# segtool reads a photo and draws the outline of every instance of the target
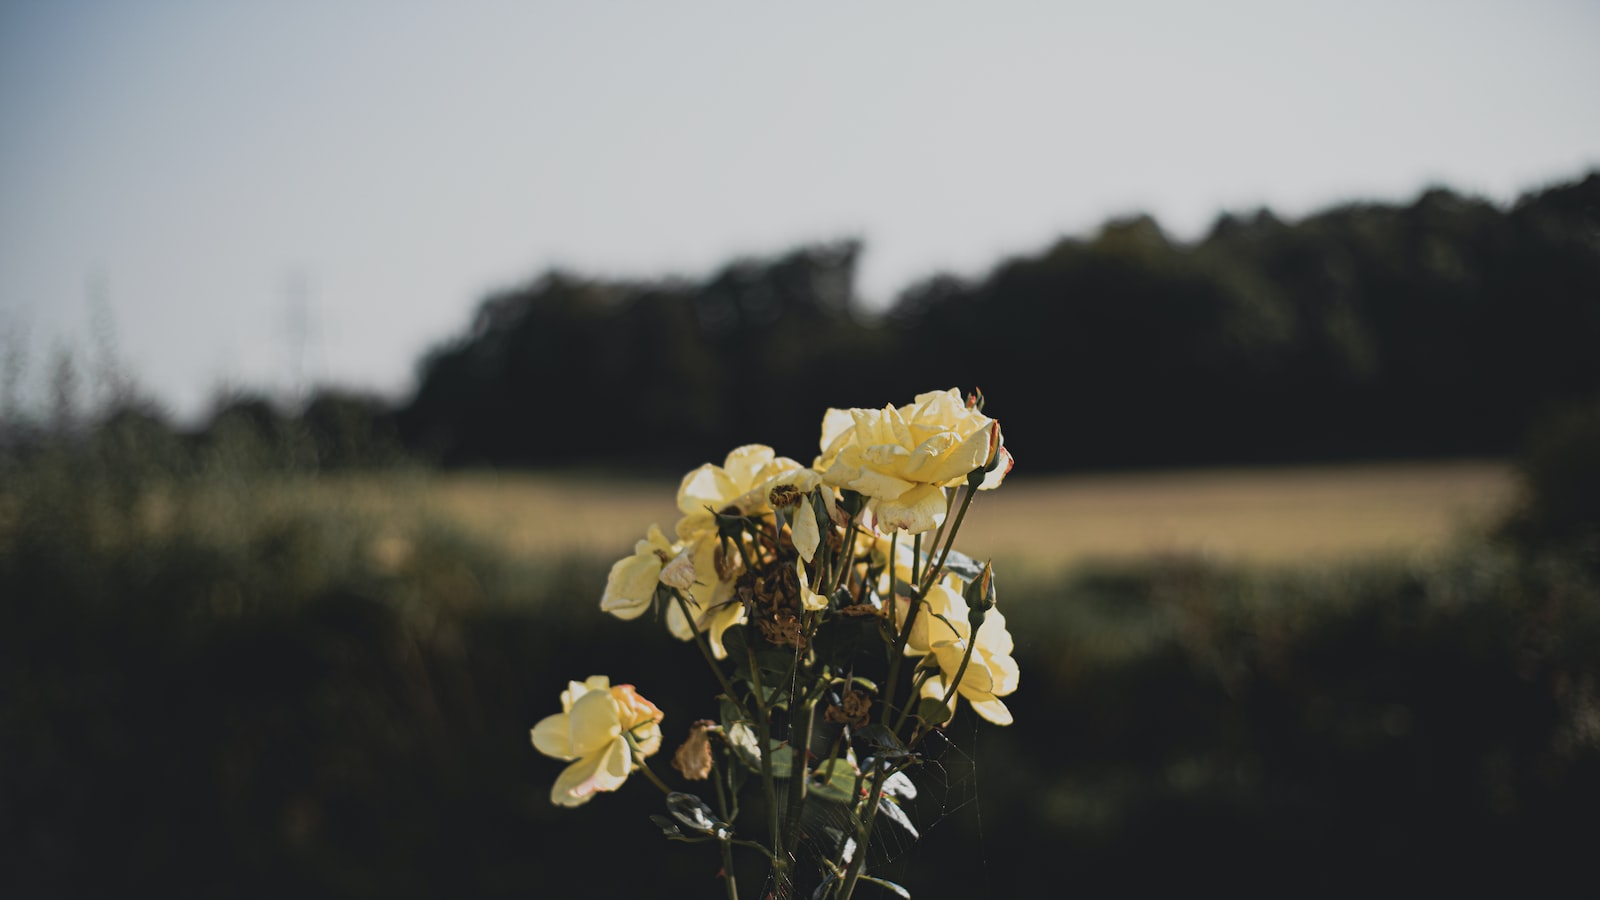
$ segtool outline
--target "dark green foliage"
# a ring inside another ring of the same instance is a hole
[[[1506,526],[1509,534],[1527,546],[1558,545],[1568,547],[1600,569],[1600,398],[1559,409],[1547,416],[1533,429],[1519,467],[1523,485],[1523,503]]]
[[[1063,240],[1039,254],[1008,259],[978,280],[936,275],[904,290],[883,318],[862,317],[853,295],[857,244],[808,247],[775,259],[740,261],[702,281],[621,284],[558,274],[484,302],[469,333],[439,347],[421,365],[418,394],[399,415],[406,444],[446,463],[626,463],[676,471],[705,460],[705,449],[760,441],[802,461],[815,453],[815,423],[827,407],[906,402],[924,390],[981,386],[1029,469],[1512,452],[1539,409],[1600,391],[1600,173],[1526,196],[1508,211],[1437,188],[1407,206],[1353,203],[1288,224],[1266,212],[1221,218],[1195,245],[1175,244],[1148,216],[1110,222],[1091,240]]]
[[[7,481],[0,558],[0,888],[6,896],[80,896],[145,890],[185,896],[615,896],[644,889],[715,895],[715,849],[666,841],[648,817],[665,812],[662,797],[641,778],[574,811],[553,807],[547,792],[561,765],[532,751],[527,729],[555,709],[566,680],[600,673],[635,685],[667,713],[660,771],[678,790],[697,791],[665,767],[692,720],[715,714],[716,685],[689,646],[672,640],[654,617],[623,623],[597,610],[608,561],[509,561],[448,530],[423,531],[397,556],[374,553],[383,525],[338,514],[269,515],[246,508],[228,521],[181,520],[168,530],[103,529],[97,483],[47,466]],[[981,727],[965,707],[912,773],[921,795],[903,804],[921,842],[886,842],[873,872],[922,896],[1036,896],[1067,884],[1090,894],[1139,894],[1210,882],[1247,895],[1346,895],[1376,884],[1439,891],[1474,886],[1539,893],[1586,871],[1600,792],[1600,583],[1568,555],[1469,542],[1440,560],[1260,574],[1178,559],[1088,570],[1053,582],[1006,581],[1000,595],[1023,673],[1012,728]]]
[[[670,470],[693,464],[702,450],[739,436],[729,447],[752,442],[791,447],[803,456],[816,444],[815,423],[790,411],[815,408],[818,418],[832,396],[848,402],[869,402],[859,373],[885,364],[887,344],[853,315],[851,296],[857,244],[802,249],[775,261],[734,263],[704,283],[608,284],[554,272],[531,286],[486,300],[468,334],[433,351],[423,363],[419,391],[400,417],[407,445],[447,462],[631,462]]]

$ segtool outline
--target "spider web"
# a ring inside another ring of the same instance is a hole
[[[874,825],[864,873],[901,885],[915,858],[918,845],[948,820],[957,815],[975,815],[981,847],[982,827],[978,770],[974,756],[941,731],[934,731],[924,738],[917,750],[919,761],[903,772],[915,789],[915,798],[905,797],[896,804],[916,833],[893,821],[892,810],[880,810]],[[808,802],[802,823],[803,836],[796,853],[796,882],[784,890],[770,880],[761,896],[799,900],[812,897],[839,855],[839,846],[855,833],[854,815],[842,804]],[[971,746],[976,739],[977,723],[969,721],[970,734],[957,735]],[[858,896],[890,896],[887,890],[881,888],[858,891]]]

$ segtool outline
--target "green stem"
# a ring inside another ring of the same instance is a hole
[[[969,665],[976,643],[976,632],[971,629],[969,624],[969,635],[963,657],[956,673],[949,685],[943,698],[943,702],[946,707],[952,709],[951,704],[952,700],[956,694],[960,683]]]
[[[946,495],[946,508],[944,518],[933,534],[933,547],[937,548],[946,533],[946,527],[952,524],[951,514],[956,494],[964,489],[958,487],[955,491]]]
[[[735,873],[733,863],[732,846],[730,841],[718,841],[723,869],[723,875],[726,893],[728,900],[738,900],[738,893]]]
[[[931,676],[935,670],[934,668],[924,667],[918,670],[913,680],[909,694],[911,698],[919,697],[922,686]],[[914,706],[909,702],[902,711],[893,728],[894,732],[897,736],[910,716]],[[907,741],[907,747],[915,746],[916,738],[921,735],[914,735],[912,740]]]
[[[634,758],[634,767],[644,773],[646,778],[650,778],[651,785],[658,786],[663,794],[669,794],[673,791],[650,766],[645,760],[645,754],[638,752],[638,743],[634,739],[634,735],[624,735],[624,740],[627,740],[627,753]]]
[[[694,636],[694,642],[700,649],[708,665],[712,670],[724,692],[738,708],[741,714],[748,718],[753,718],[739,695],[728,680],[710,647],[709,641],[699,627],[685,599],[677,588],[673,588],[672,593]]]
[[[836,567],[827,596],[831,597],[839,588],[843,584],[849,570],[853,567],[855,560],[854,542],[859,529],[859,522],[852,516],[846,529],[844,540],[841,550],[836,559]]]
[[[867,801],[866,813],[859,817],[855,852],[848,866],[845,876],[840,885],[838,894],[839,900],[849,900],[865,866],[871,832],[881,800],[883,784],[893,772],[880,761],[875,760]]]
[[[890,653],[888,674],[882,699],[883,705],[881,720],[886,727],[889,722],[897,690],[905,640],[909,632],[909,625],[916,615],[918,604],[917,594],[913,591],[909,606],[906,624],[903,629],[896,624],[897,601],[896,596],[897,570],[896,559],[899,534],[898,529],[891,537],[888,564],[890,578],[887,599],[890,627],[895,631],[896,637]]]
[[[937,581],[952,548],[958,531],[971,504],[975,491],[968,487],[964,493],[961,504],[952,528],[945,537],[943,550],[937,564],[926,572],[921,585],[921,589],[924,594]]]
[[[807,697],[791,708],[790,747],[793,754],[790,775],[785,826],[787,855],[793,858],[798,849],[801,815],[806,798],[808,783],[808,755],[812,717],[814,713],[814,702],[808,690]],[[791,697],[791,703],[798,699]]]
[[[783,896],[787,895],[788,872],[785,858],[781,855],[785,844],[780,826],[780,820],[772,761],[773,752],[769,716],[769,708],[765,700],[760,670],[753,646],[747,642],[747,654],[757,713],[755,718],[760,746],[760,754],[762,785],[767,810],[773,877]]]
[[[724,759],[723,765],[719,766],[713,755],[712,770],[708,775],[715,788],[718,811],[723,821],[731,823],[737,815],[737,810],[729,807],[726,791],[724,787],[722,771],[732,769],[727,763],[728,750],[724,749],[720,752]],[[741,843],[730,836],[719,838],[719,850],[721,856],[726,893],[728,900],[739,900],[732,852],[733,843]],[[755,845],[764,852],[765,848]]]
[[[922,534],[918,533],[913,536],[913,554],[911,580],[911,584],[919,584],[922,570]],[[937,545],[933,548],[937,550]]]

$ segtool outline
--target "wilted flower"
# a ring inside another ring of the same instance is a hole
[[[560,774],[551,791],[552,802],[564,806],[578,806],[588,801],[595,791],[616,791],[635,766],[634,753],[644,757],[654,754],[660,747],[662,713],[630,685],[611,686],[607,677],[596,675],[583,682],[571,682],[561,696],[563,711],[540,721],[531,731],[532,743],[540,752],[561,760],[575,761]]]
[[[872,701],[867,693],[852,688],[846,691],[837,703],[830,703],[825,710],[824,717],[827,721],[850,725],[856,728],[865,727],[869,722],[872,705]]]
[[[745,621],[744,605],[732,601],[732,579],[720,575],[729,566],[716,564],[719,537],[715,514],[726,512],[741,515],[757,515],[771,511],[770,498],[775,489],[782,495],[808,492],[818,481],[818,475],[790,458],[777,456],[770,446],[751,444],[731,450],[722,466],[707,463],[686,474],[680,484],[677,501],[683,516],[675,527],[694,586],[686,590],[695,619],[692,624],[675,604],[666,610],[668,630],[682,640],[692,639],[696,629],[705,633],[717,658],[727,655],[720,639],[727,628]]]
[[[701,719],[692,724],[687,738],[674,754],[672,766],[688,780],[707,780],[713,767],[713,761],[709,731],[717,726],[716,722],[706,719]]]
[[[940,671],[923,683],[922,696],[942,699],[960,668],[971,636],[968,604],[948,580],[936,584],[928,591],[907,643],[907,651],[918,655],[931,654]],[[957,688],[957,696],[966,698],[981,717],[997,725],[1009,725],[1012,721],[1011,713],[1000,698],[1017,690],[1020,670],[1012,656],[1013,641],[1005,626],[1005,619],[996,607],[986,613],[979,629],[970,659]]]
[[[829,409],[825,415],[816,466],[827,484],[855,491],[869,498],[880,531],[902,529],[914,534],[932,530],[944,521],[946,501],[943,488],[963,485],[973,471],[988,469],[979,488],[997,488],[1011,467],[1011,456],[1005,449],[998,422],[964,403],[957,389],[919,394],[911,404],[880,409]]]

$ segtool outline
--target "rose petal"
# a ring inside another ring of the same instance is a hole
[[[625,741],[619,738],[608,743],[592,754],[579,759],[563,771],[552,787],[551,800],[558,805],[572,807],[586,803],[596,791],[614,791],[623,784],[631,768],[631,755]]]
[[[607,742],[617,737],[622,730],[615,701],[609,691],[596,690],[587,692],[573,703],[569,723],[571,752],[576,756],[585,756],[594,753]]]
[[[532,744],[539,752],[558,759],[570,761],[579,755],[573,752],[570,737],[568,715],[563,713],[549,716],[537,723],[531,731]]]
[[[880,530],[902,529],[911,534],[925,533],[939,527],[945,517],[946,499],[942,488],[932,485],[919,485],[892,499],[881,499],[877,501],[875,514]]]

